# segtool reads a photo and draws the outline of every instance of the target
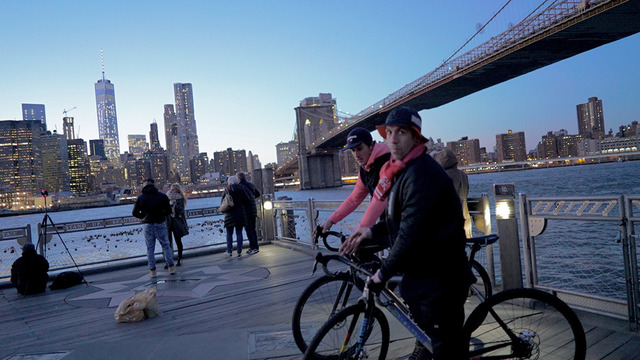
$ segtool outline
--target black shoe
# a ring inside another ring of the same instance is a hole
[[[166,264],[164,267],[165,270],[169,268],[168,264],[167,266]]]
[[[181,266],[182,265],[181,260],[182,259],[178,259],[176,265],[177,266]]]

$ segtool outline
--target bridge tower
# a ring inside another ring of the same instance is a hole
[[[328,134],[329,130],[336,126],[337,116],[336,101],[331,98],[331,94],[322,94],[318,97],[305,98],[296,109],[296,127],[298,142],[298,158],[300,185],[300,190],[342,186],[339,155],[339,149],[317,151],[317,149],[309,148],[310,144]]]

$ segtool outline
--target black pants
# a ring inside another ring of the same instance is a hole
[[[412,315],[418,326],[431,338],[434,351],[434,359],[439,360],[445,359],[447,360],[468,359],[468,344],[463,343],[463,334],[462,330],[465,318],[464,311],[464,304],[467,298],[468,288],[458,284],[454,284],[438,279],[412,278],[404,275],[401,285],[401,294],[410,309]]]
[[[249,243],[249,248],[253,250],[258,250],[258,243],[256,229],[256,217],[254,216],[248,216],[247,219],[247,225],[245,228],[247,235],[247,236]]]
[[[177,244],[178,255],[178,259],[182,260],[183,250],[183,244],[181,240],[181,236],[178,236],[172,233],[174,232],[171,228],[168,232],[168,235],[169,243],[172,244],[173,239],[171,238],[175,238],[176,246]]]

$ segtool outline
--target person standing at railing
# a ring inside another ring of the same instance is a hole
[[[434,350],[433,359],[464,359],[469,345],[463,343],[464,304],[466,300],[469,287],[475,280],[465,252],[465,237],[461,204],[451,179],[437,162],[426,153],[425,138],[421,133],[422,121],[417,111],[408,107],[398,107],[389,114],[384,125],[377,128],[389,147],[392,158],[382,168],[374,196],[388,199],[386,211],[386,222],[379,222],[372,227],[363,227],[353,234],[340,248],[341,255],[353,255],[361,241],[365,244],[388,239],[392,245],[387,258],[382,261],[381,267],[371,278],[374,284],[382,284],[396,274],[402,274],[401,295],[406,302],[416,323],[432,339]],[[413,354],[408,359],[432,359],[431,354],[420,342],[416,342]]]
[[[239,185],[243,186],[248,195],[253,199],[252,204],[246,209],[247,223],[245,228],[249,242],[249,249],[246,254],[255,254],[259,252],[259,248],[256,230],[257,208],[255,203],[255,199],[259,198],[261,195],[254,184],[246,180],[246,176],[244,172],[238,172],[236,175]]]
[[[469,183],[467,173],[457,168],[458,160],[451,149],[443,148],[433,150],[430,154],[443,168],[452,180],[457,193],[461,201],[462,205],[463,214],[465,221],[464,226],[466,237],[471,239],[472,235],[472,224],[467,202],[469,190]]]
[[[168,237],[170,245],[174,237],[177,248],[178,254],[176,265],[182,266],[183,250],[182,236],[183,237],[189,234],[189,228],[186,220],[185,211],[187,200],[187,198],[182,189],[178,183],[173,183],[167,195],[169,199],[171,208],[171,213],[167,218]]]
[[[224,226],[226,229],[227,251],[227,256],[232,257],[233,247],[233,232],[235,231],[237,243],[237,255],[239,258],[242,254],[243,238],[242,230],[247,224],[247,215],[246,210],[252,203],[255,207],[255,202],[248,194],[244,187],[239,184],[236,176],[230,176],[227,180],[228,185],[223,192],[221,199],[222,199],[228,194],[230,194],[233,200],[233,206],[225,213]]]
[[[147,256],[150,273],[150,277],[153,278],[157,277],[155,254],[155,243],[157,239],[163,250],[163,255],[168,266],[169,274],[175,274],[175,268],[171,249],[169,244],[166,218],[171,212],[169,198],[155,187],[153,179],[147,179],[143,184],[142,194],[137,197],[132,212],[133,216],[142,220],[147,250]]]
[[[349,196],[340,206],[321,226],[323,233],[327,231],[335,224],[342,220],[356,209],[368,195],[372,196],[379,179],[379,172],[383,164],[387,162],[390,157],[389,150],[386,144],[374,142],[370,132],[364,128],[356,127],[348,134],[346,146],[341,151],[350,150],[356,161],[360,167],[357,181],[355,187]],[[386,200],[381,201],[373,197],[371,202],[357,228],[372,226],[384,211]]]

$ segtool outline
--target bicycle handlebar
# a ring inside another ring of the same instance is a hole
[[[312,274],[316,271],[318,263],[322,264],[323,270],[327,275],[332,275],[327,268],[327,263],[332,260],[338,261],[362,273],[367,276],[373,276],[373,274],[370,270],[363,266],[359,264],[354,262],[343,256],[339,255],[325,255],[320,252],[318,252],[316,256]]]

